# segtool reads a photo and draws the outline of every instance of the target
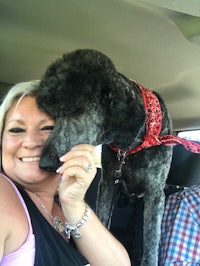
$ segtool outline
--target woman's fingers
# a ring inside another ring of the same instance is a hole
[[[60,197],[63,203],[67,204],[67,203],[71,202],[71,204],[78,204],[84,200],[85,194],[88,188],[95,176],[97,170],[94,161],[93,153],[95,150],[93,146],[89,145],[77,145],[76,147],[60,158],[63,164],[57,171],[62,177],[60,180],[59,187]]]
[[[57,169],[57,173],[58,173],[62,174],[64,170],[68,169],[71,167],[75,167],[75,166],[79,167],[83,169],[87,172],[90,172],[94,166],[94,157],[93,155],[94,149],[92,148],[89,149],[88,146],[90,145],[85,146],[87,147],[87,150],[84,145],[80,145],[83,146],[72,150],[63,156],[62,156],[60,160],[63,162],[63,165]],[[84,146],[84,150],[83,148]]]

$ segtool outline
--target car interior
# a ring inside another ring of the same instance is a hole
[[[99,50],[105,54],[112,60],[118,71],[131,79],[135,80],[146,87],[158,92],[164,100],[172,118],[174,134],[189,133],[186,137],[200,143],[200,103],[200,91],[199,87],[200,81],[200,4],[199,0],[83,0],[61,0],[57,1],[51,0],[36,0],[32,1],[22,0],[14,1],[0,1],[0,94],[1,100],[8,89],[16,83],[34,79],[40,79],[47,66],[65,53],[81,48],[89,48]],[[200,155],[189,152],[180,145],[175,145],[173,156],[166,187],[166,196],[176,191],[187,188],[192,185],[200,183]],[[122,207],[116,206],[113,214],[111,230],[126,247],[130,254],[133,247],[132,238],[141,238],[141,231],[137,229],[141,226],[143,204],[142,199],[135,199],[137,207],[133,209],[128,205]],[[101,173],[99,168],[97,175],[88,192],[87,197],[91,205],[95,205],[97,188]],[[197,132],[194,136],[190,133]]]

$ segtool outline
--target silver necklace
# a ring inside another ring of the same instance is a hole
[[[35,198],[38,202],[42,210],[47,217],[51,220],[53,224],[55,229],[62,233],[63,231],[64,233],[64,227],[63,222],[59,216],[53,216],[48,212],[46,207],[45,206],[42,202],[39,196],[36,194],[32,192],[31,193]]]

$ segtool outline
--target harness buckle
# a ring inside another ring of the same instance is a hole
[[[126,152],[120,151],[122,150],[118,150],[117,155],[117,156],[119,163],[119,167],[115,170],[114,179],[114,184],[117,184],[122,183],[121,177],[122,173],[122,168],[125,163]]]

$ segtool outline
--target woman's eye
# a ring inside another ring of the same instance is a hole
[[[16,127],[17,128],[13,128],[9,129],[9,132],[14,133],[20,133],[26,131],[24,129]]]
[[[42,130],[47,131],[52,131],[54,128],[54,126],[44,126],[42,129]]]

